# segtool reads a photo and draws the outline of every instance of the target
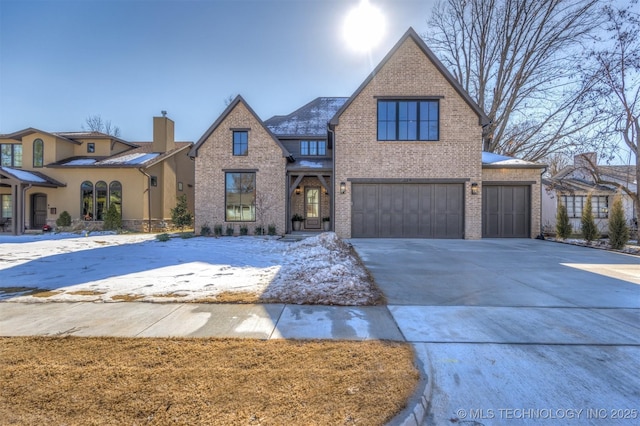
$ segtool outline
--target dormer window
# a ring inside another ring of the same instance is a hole
[[[87,143],[87,152],[90,153],[95,153],[95,143]]]
[[[326,156],[326,140],[304,140],[300,142],[300,156]]]
[[[439,100],[378,100],[378,115],[377,119],[378,125],[378,135],[377,139],[380,141],[435,141],[439,140]]]

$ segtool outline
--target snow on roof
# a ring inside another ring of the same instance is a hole
[[[112,158],[103,160],[98,163],[100,165],[113,165],[117,164],[130,165],[142,164],[146,162],[156,158],[162,154],[160,153],[134,153]]]
[[[7,167],[3,167],[2,169],[16,178],[22,181],[30,182],[47,183],[47,180],[39,176],[24,170],[16,169]]]
[[[63,164],[69,166],[92,165],[95,164],[98,160],[94,158],[82,158],[80,159],[74,159]]]
[[[515,158],[484,151],[482,153],[482,164],[501,165],[535,165],[535,163]]]
[[[299,165],[303,167],[317,168],[321,168],[324,167],[323,163],[321,162],[319,162],[305,161],[304,160],[299,162]]]
[[[325,137],[327,133],[327,124],[329,121],[349,98],[343,97],[319,97],[290,114],[283,116],[275,116],[265,121],[265,126],[271,130],[271,132],[278,136],[312,136]]]

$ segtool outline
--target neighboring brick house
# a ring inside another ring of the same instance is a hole
[[[477,239],[483,237],[533,237],[540,233],[540,179],[541,165],[482,152],[482,125],[487,123],[487,117],[444,67],[412,28],[401,39],[350,98],[318,98],[290,114],[261,121],[241,97],[236,98],[189,152],[196,162],[196,225],[253,226],[275,225],[279,234],[291,232],[293,215],[303,216],[302,230],[321,231],[323,218],[329,218],[330,228],[343,238],[368,237],[457,238]],[[259,207],[268,199],[268,210]],[[234,184],[238,178],[247,185]]]
[[[101,229],[107,209],[113,203],[120,212],[124,228],[141,231],[156,230],[170,224],[170,210],[175,207],[178,195],[186,194],[189,207],[193,212],[194,186],[194,164],[187,154],[193,144],[189,142],[174,142],[174,122],[166,117],[153,117],[153,142],[128,142],[119,138],[98,132],[61,132],[53,133],[31,128],[0,136],[0,200],[1,204],[0,221],[5,231],[20,234],[29,229],[41,230],[45,224],[54,227],[61,213],[66,210],[71,216],[73,226],[88,229]]]

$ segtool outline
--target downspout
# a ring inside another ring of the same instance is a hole
[[[332,149],[332,162],[331,185],[330,213],[331,219],[331,230],[335,233],[335,224],[336,220],[335,211],[335,201],[336,197],[335,182],[335,175],[336,171],[335,167],[336,149],[335,132],[330,123],[327,123],[327,132],[331,135]]]
[[[33,185],[29,183],[29,185],[23,188],[22,191],[22,220],[20,224],[20,229],[16,229],[17,236],[18,235],[22,235],[24,232],[26,222],[25,218],[26,214],[26,194],[27,190],[31,189]]]
[[[544,185],[542,179],[543,174],[548,170],[548,166],[544,166],[542,171],[541,173],[540,188],[540,192],[539,223],[540,232],[537,238],[538,239],[544,240],[545,239],[543,231],[543,224],[542,220],[543,208],[543,197]]]
[[[151,233],[152,226],[151,219],[151,176],[140,168],[138,168],[138,171],[147,177],[147,189],[143,192],[148,192],[148,232]]]

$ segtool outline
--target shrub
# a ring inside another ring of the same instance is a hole
[[[239,229],[239,231],[241,236],[245,236],[248,235],[248,227],[245,225],[241,225]]]
[[[210,236],[212,232],[212,231],[208,224],[206,223],[201,226],[200,235],[203,236]]]
[[[217,237],[219,237],[223,235],[223,228],[221,224],[218,224],[214,225],[214,235]]]
[[[610,213],[608,229],[609,231],[609,242],[612,249],[621,249],[625,246],[629,239],[629,228],[626,222],[622,203],[622,199],[618,194],[614,200]]]
[[[263,235],[264,231],[264,228],[261,226],[256,226],[254,230],[254,235]]]
[[[598,238],[598,231],[593,214],[592,209],[591,194],[589,194],[586,199],[582,214],[581,221],[581,228],[582,234],[584,239],[589,243]]]
[[[71,224],[71,217],[69,213],[65,210],[65,211],[61,212],[59,216],[56,220],[56,225],[60,227],[65,226],[70,226]]]
[[[234,234],[234,230],[233,226],[229,225],[227,225],[226,230],[226,235],[229,236],[233,236]]]
[[[117,208],[115,203],[111,203],[109,207],[105,216],[103,227],[104,230],[117,230],[122,228],[122,221],[121,216]]]
[[[156,235],[156,239],[161,242],[164,242],[169,241],[170,237],[169,234],[165,233],[160,234]]]
[[[292,221],[294,222],[298,221],[300,222],[304,221],[304,217],[297,213],[292,216]]]
[[[571,234],[572,230],[572,226],[569,219],[566,207],[567,206],[563,205],[560,199],[558,199],[558,206],[556,218],[556,234],[558,238],[567,239]]]
[[[275,236],[276,234],[276,226],[274,225],[268,225],[268,235],[271,236]]]
[[[189,239],[194,237],[195,236],[194,233],[190,232],[184,232],[180,234],[180,237],[183,239]]]
[[[171,218],[174,225],[175,226],[181,229],[185,227],[191,226],[193,220],[193,216],[188,209],[187,204],[187,199],[186,194],[182,194],[182,195],[178,197],[177,204],[175,208],[171,209]]]

